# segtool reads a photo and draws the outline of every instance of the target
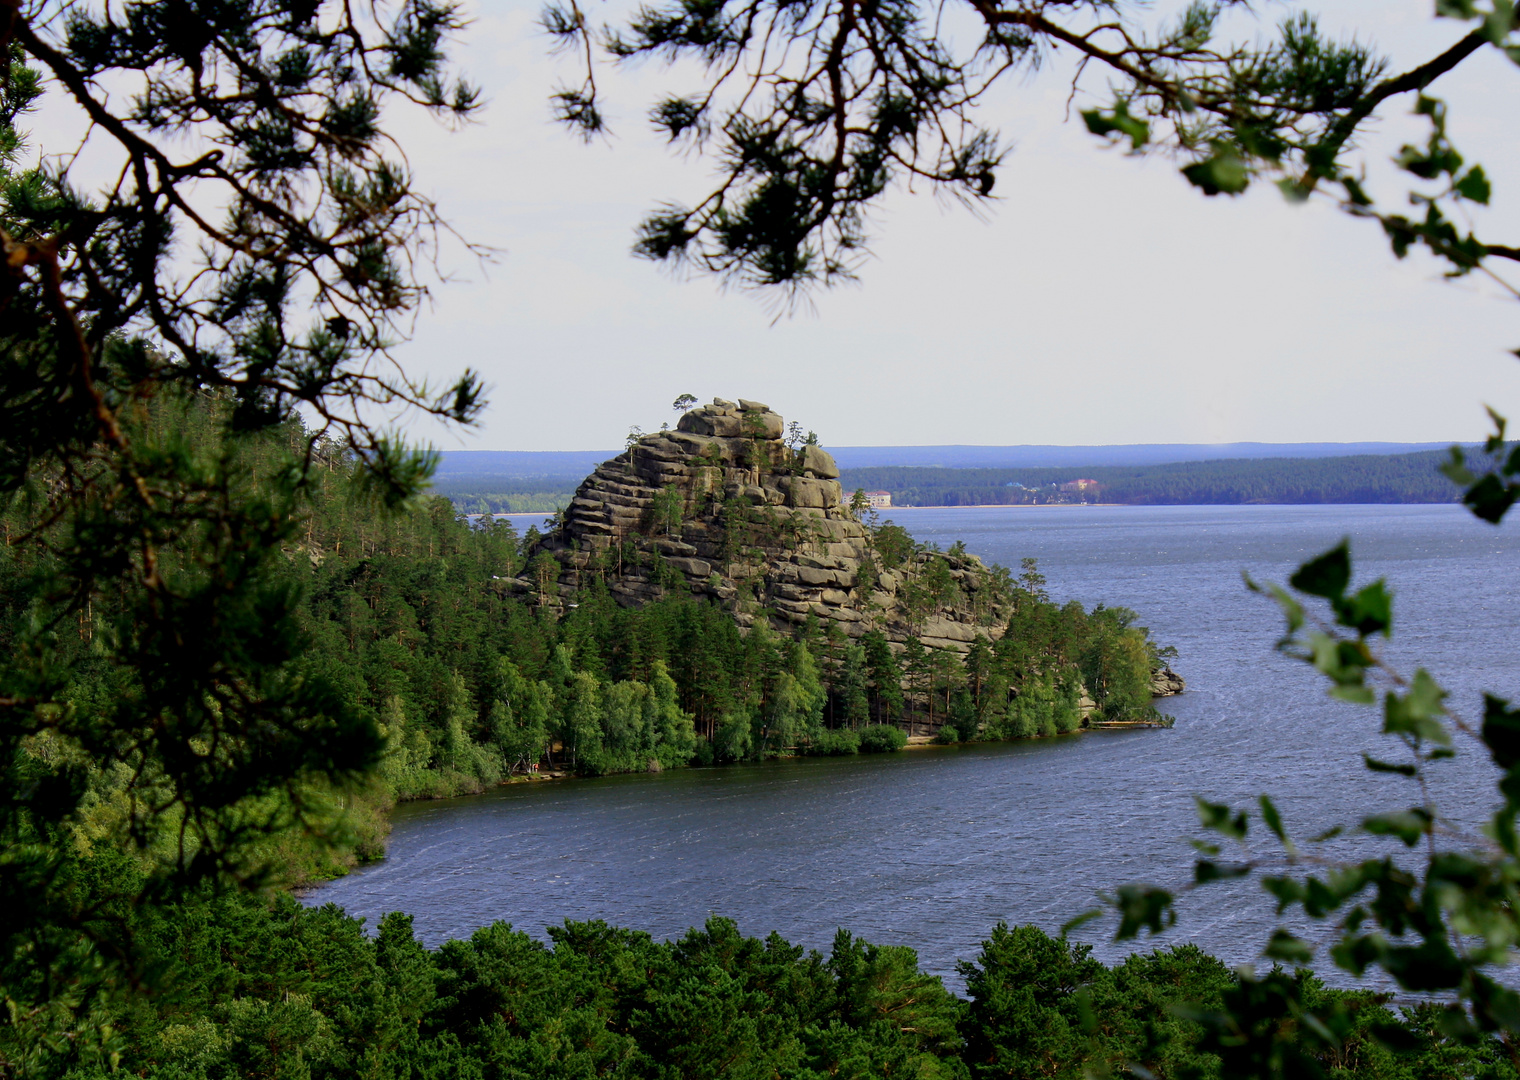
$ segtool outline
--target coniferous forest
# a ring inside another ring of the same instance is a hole
[[[339,842],[318,845],[298,823],[263,829],[262,860],[283,868],[264,893],[202,889],[145,905],[156,863],[173,857],[173,825],[135,851],[113,844],[142,789],[123,762],[102,768],[46,732],[26,746],[27,772],[40,787],[71,773],[89,789],[52,872],[71,898],[84,940],[128,954],[155,990],[135,995],[110,978],[58,996],[34,947],[7,951],[0,973],[12,1001],[52,1001],[78,1018],[71,1038],[51,1034],[47,1010],[20,1013],[0,1029],[0,1058],[11,1072],[79,1079],[122,1073],[160,1078],[286,1077],[1077,1076],[1136,1061],[1162,1076],[1223,1076],[1233,1044],[1207,1020],[1209,1007],[1273,1009],[1272,982],[1247,982],[1189,945],[1104,966],[1083,946],[1027,926],[994,928],[977,958],[961,964],[964,999],[921,970],[911,949],[870,945],[841,930],[826,957],[772,937],[750,940],[721,917],[671,943],[597,922],[550,927],[548,944],[501,923],[431,951],[417,941],[405,914],[386,916],[375,937],[337,908],[303,909],[281,889],[383,853],[386,808],[395,800],[473,792],[541,765],[580,775],[734,762],[787,753],[834,754],[901,749],[909,724],[935,728],[941,740],[1027,737],[1073,731],[1087,722],[1080,695],[1092,694],[1092,716],[1147,715],[1151,670],[1164,656],[1126,611],[1051,602],[1032,563],[1010,585],[1014,613],[1002,639],[976,643],[965,657],[913,647],[895,655],[882,635],[836,641],[809,623],[788,637],[761,620],[742,635],[727,611],[676,595],[635,610],[620,608],[593,585],[561,616],[513,596],[506,586],[531,542],[504,524],[471,525],[439,496],[388,511],[335,446],[316,443],[314,481],[286,533],[276,585],[298,597],[296,680],[340,698],[329,707],[369,719],[385,741],[377,770],[356,787],[313,785],[296,795]],[[1513,1075],[1491,1046],[1449,1041],[1433,1007],[1398,1011],[1377,993],[1332,991],[1307,973],[1274,973],[1281,993],[1341,1019],[1334,1060],[1313,1040],[1278,1039],[1280,1053],[1343,1077],[1419,1077],[1438,1064],[1475,1076]],[[216,459],[256,506],[266,477],[306,443],[299,425],[219,443],[215,402],[157,403],[137,434],[186,460]],[[45,508],[58,477],[38,473],[4,515],[10,543],[0,585],[6,649],[48,606],[35,590],[53,556]],[[123,616],[106,597],[54,631],[74,674],[68,708],[110,712],[112,697],[139,692],[96,644]]]
[[[400,913],[367,928],[334,907],[302,908],[288,890],[381,854],[394,801],[473,792],[502,781],[901,749],[912,736],[958,741],[1059,735],[1096,722],[1155,721],[1151,677],[1167,656],[1127,610],[1057,603],[1032,562],[991,578],[1003,631],[949,652],[879,633],[863,608],[857,634],[716,608],[660,565],[636,565],[651,589],[627,609],[594,576],[563,593],[545,544],[496,523],[475,527],[426,489],[437,461],[383,425],[426,418],[458,431],[486,409],[483,374],[409,371],[398,355],[457,253],[492,254],[454,229],[415,163],[431,152],[404,115],[465,125],[490,97],[449,59],[470,17],[454,0],[67,3],[27,0],[0,17],[0,968],[0,1080],[308,1078],[1073,1078],[1511,1078],[1519,1064],[1520,706],[1491,693],[1460,708],[1429,670],[1385,653],[1395,604],[1387,581],[1357,582],[1347,541],[1302,564],[1284,586],[1247,581],[1279,604],[1283,654],[1312,666],[1338,701],[1373,709],[1392,758],[1361,758],[1399,794],[1357,792],[1333,828],[1297,838],[1267,792],[1246,808],[1196,799],[1203,830],[1187,885],[1123,884],[1101,898],[1122,943],[1175,926],[1180,895],[1219,882],[1260,885],[1277,925],[1237,970],[1184,945],[1105,966],[1067,935],[996,925],[950,989],[907,950],[837,934],[827,956],[714,919],[670,943],[596,921],[551,927],[547,943],[500,923],[429,949]],[[571,66],[549,95],[552,116],[591,141],[625,114],[604,74],[647,58],[681,66],[682,93],[636,106],[676,152],[707,160],[711,183],[657,204],[635,229],[635,255],[775,300],[779,316],[862,271],[889,192],[930,190],[979,206],[1007,197],[1011,144],[997,131],[995,84],[1031,76],[1059,51],[1077,62],[1064,101],[1095,139],[1133,156],[1163,156],[1204,196],[1239,195],[1254,185],[1338,208],[1406,256],[1520,296],[1504,271],[1520,253],[1478,210],[1503,188],[1457,146],[1484,123],[1447,121],[1458,68],[1498,87],[1488,63],[1520,63],[1520,19],[1511,0],[1440,0],[1413,67],[1302,10],[1240,30],[1258,4],[1004,1],[950,5],[812,0],[664,0],[604,8],[547,0],[535,25]],[[1447,501],[1432,456],[1403,461],[1209,463],[1138,472],[899,477],[903,503]],[[1482,453],[1454,450],[1441,469],[1477,518],[1498,525],[1520,498],[1520,455],[1495,411]],[[949,562],[890,523],[868,525],[871,565],[900,576],[923,625],[955,590]],[[1493,769],[1493,812],[1480,827],[1452,820],[1428,784],[1462,739]],[[853,379],[880,379],[896,358],[865,337],[838,357]],[[1369,172],[1364,135],[1396,112],[1410,142]],[[1348,429],[1397,417],[1356,388],[1334,407]],[[464,492],[484,511],[554,496],[530,485]],[[1115,321],[1125,310],[1083,291],[1055,318]],[[946,364],[946,394],[983,390],[979,368]],[[1168,335],[1193,334],[1185,301],[1152,322]],[[1212,888],[1203,915],[1238,908],[1243,894]],[[1333,989],[1308,970],[1317,963],[1364,987]],[[657,500],[667,526],[682,510],[674,489]],[[857,474],[849,487],[895,487],[880,475]],[[590,319],[607,297],[576,289]]]
[[[1239,1074],[1252,1063],[1237,1041],[1209,1022],[1224,1007],[1251,1010],[1261,1024],[1283,1026],[1277,1054],[1291,1075],[1327,1075],[1348,1080],[1402,1080],[1427,1077],[1509,1078],[1517,1073],[1496,1043],[1464,1044],[1443,1034],[1441,1010],[1432,1004],[1395,1010],[1374,992],[1329,989],[1309,972],[1269,976],[1336,1024],[1337,1048],[1328,1052],[1273,1011],[1261,990],[1194,946],[1179,946],[1104,966],[1083,946],[1027,926],[995,926],[975,957],[960,964],[964,998],[921,969],[911,948],[872,945],[840,929],[827,955],[792,945],[778,936],[746,938],[731,921],[715,917],[671,943],[597,921],[550,926],[547,944],[503,922],[430,950],[416,941],[409,916],[388,914],[371,933],[336,907],[303,908],[293,900],[224,896],[135,911],[128,928],[158,970],[164,990],[117,1011],[102,1001],[93,1013],[93,1039],[18,1046],[24,1027],[0,1028],[0,1050],[10,1062],[28,1061],[30,1075],[96,1080],[123,1075],[175,1080],[265,1077],[538,1080],[542,1078],[730,1078],[978,1080],[1006,1077],[1082,1078],[1144,1067],[1139,1075],[1205,1078]],[[87,868],[93,882],[133,873],[121,861],[101,859]],[[13,959],[0,973],[11,979],[23,970]]]

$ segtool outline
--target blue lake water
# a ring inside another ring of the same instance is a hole
[[[736,919],[743,931],[825,948],[840,925],[872,941],[913,946],[930,971],[951,975],[997,921],[1033,922],[1052,930],[1092,905],[1097,892],[1131,880],[1178,886],[1190,878],[1195,794],[1240,804],[1270,791],[1291,828],[1303,836],[1353,818],[1372,801],[1402,807],[1416,798],[1407,781],[1366,772],[1362,751],[1393,757],[1375,710],[1331,702],[1315,672],[1273,652],[1282,624],[1273,604],[1246,591],[1240,574],[1282,582],[1299,562],[1350,535],[1360,580],[1385,575],[1396,592],[1395,637],[1386,652],[1397,666],[1425,665],[1452,693],[1457,710],[1475,719],[1483,690],[1520,696],[1520,532],[1481,524],[1453,506],[917,508],[891,514],[918,537],[947,546],[959,539],[978,555],[1016,568],[1021,557],[1036,556],[1053,598],[1133,607],[1161,642],[1176,645],[1188,692],[1160,703],[1178,721],[1172,730],[1093,733],[1014,744],[917,750],[893,756],[793,762],[506,787],[482,796],[398,807],[387,860],[309,893],[308,903],[335,902],[372,920],[391,909],[411,912],[420,935],[432,945],[500,918],[535,934],[565,918],[596,918],[670,937],[716,913]],[[1234,884],[1205,904],[1188,897],[1168,941],[1193,941],[1232,962],[1251,960],[1274,922],[1258,888]],[[1458,821],[1479,822],[1492,802],[1493,774],[1481,753],[1467,750],[1440,768],[1434,794]],[[1080,932],[1108,959],[1120,953],[1100,922]]]

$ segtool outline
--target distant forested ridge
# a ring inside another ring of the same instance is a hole
[[[847,493],[856,489],[889,491],[895,504],[912,506],[1035,505],[1096,502],[1143,505],[1323,504],[1456,502],[1460,493],[1437,469],[1449,456],[1446,450],[1426,450],[1412,453],[1339,455],[1320,457],[1249,457],[1154,464],[1031,466],[961,468],[907,465],[851,467],[842,455],[840,480]],[[450,499],[463,514],[554,512],[568,505],[580,477],[560,472],[530,474],[477,467],[466,470],[455,463],[433,480],[433,491]],[[1077,492],[1061,488],[1080,479],[1095,480],[1098,486]],[[1481,458],[1481,449],[1467,451]]]
[[[582,475],[572,476],[563,474],[529,475],[517,473],[482,473],[461,475],[435,475],[432,484],[433,492],[449,499],[460,513],[469,515],[486,514],[542,513],[551,515],[567,506]]]
[[[1093,502],[1145,505],[1320,504],[1457,502],[1461,491],[1437,470],[1449,456],[1446,452],[1428,451],[1407,454],[1341,456],[1311,459],[1236,459],[1137,466],[1078,466],[1055,468],[984,468],[972,469],[885,467],[841,469],[841,482],[846,489],[883,490],[891,493],[895,504],[912,506],[1029,505]],[[1094,480],[1097,485],[1071,490],[1077,480]]]

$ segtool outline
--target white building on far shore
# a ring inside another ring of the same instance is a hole
[[[869,502],[869,506],[873,509],[886,509],[892,507],[891,496],[890,492],[884,491],[873,491],[864,493]]]

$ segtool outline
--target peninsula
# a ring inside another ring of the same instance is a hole
[[[847,753],[926,736],[945,742],[1051,735],[1099,723],[1156,723],[1152,697],[1181,692],[1183,681],[1166,667],[1167,656],[1126,609],[1054,604],[1032,559],[1018,577],[955,546],[944,552],[920,543],[857,497],[846,504],[834,460],[818,443],[761,402],[719,400],[683,413],[676,429],[631,438],[626,450],[592,470],[547,535],[529,531],[520,572],[505,586],[509,594],[601,657],[646,655],[636,639],[651,632],[664,638],[665,665],[694,724],[695,744],[666,761],[650,747],[643,758],[674,765],[685,752],[698,763],[781,753]],[[623,753],[595,758],[592,771],[639,768],[643,757]],[[726,665],[716,654],[732,656],[728,691],[715,693],[712,675]],[[672,640],[672,623],[705,627]]]

